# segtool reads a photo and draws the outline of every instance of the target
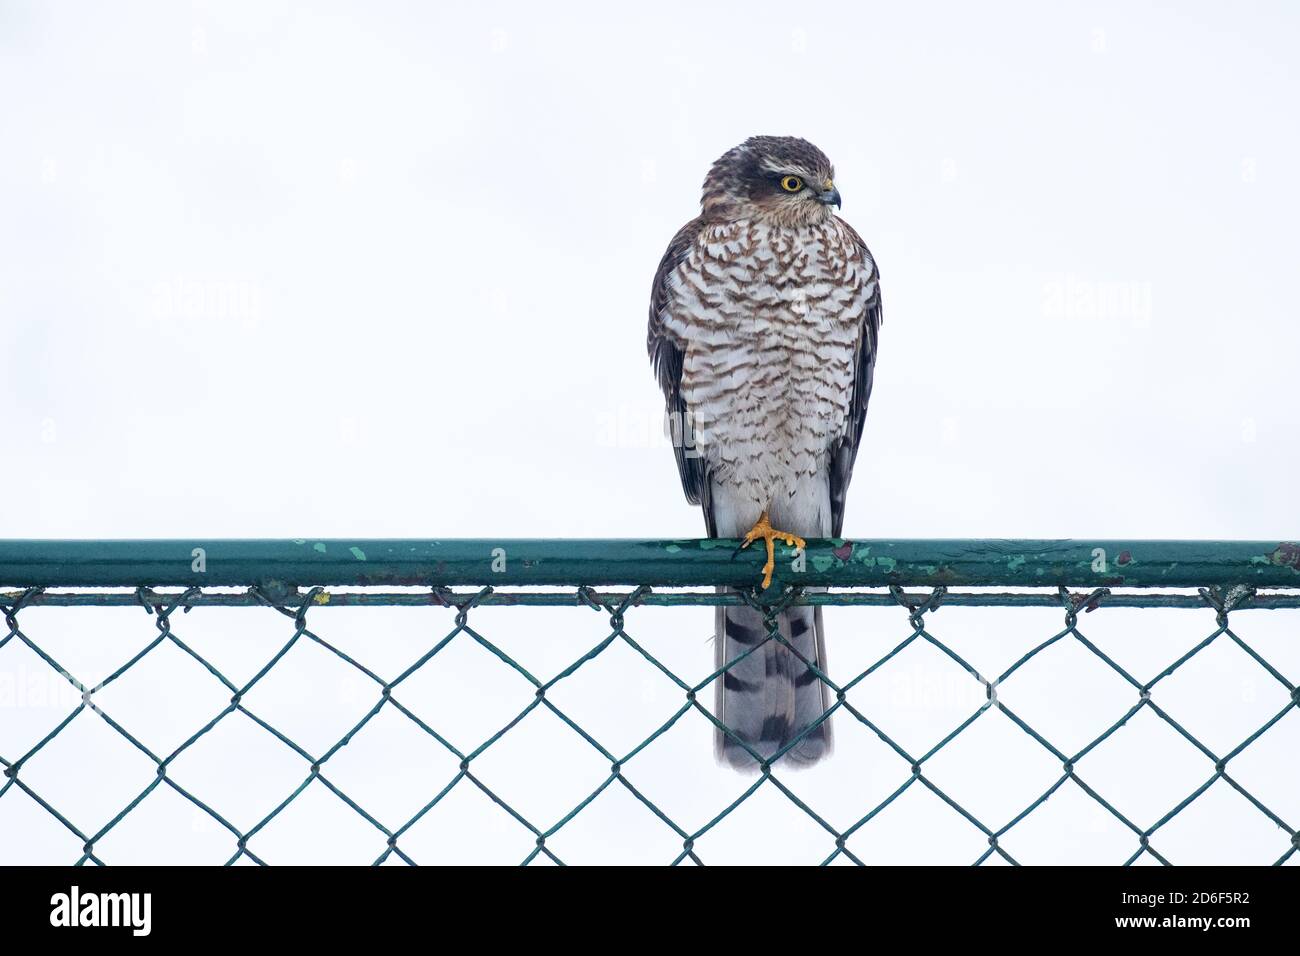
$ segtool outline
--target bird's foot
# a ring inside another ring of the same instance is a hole
[[[805,540],[796,535],[774,529],[770,523],[768,513],[764,511],[754,526],[743,539],[740,548],[744,549],[760,537],[764,540],[766,548],[766,562],[763,567],[763,575],[762,586],[764,590],[770,587],[775,564],[774,542],[779,539],[789,546],[803,549],[806,545]]]

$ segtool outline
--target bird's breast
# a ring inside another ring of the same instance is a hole
[[[696,444],[708,460],[716,480],[780,487],[824,467],[827,450],[845,432],[852,392],[855,352],[865,307],[864,284],[871,276],[834,223],[789,230],[741,222],[710,226],[672,279],[673,306],[665,324],[687,344],[681,391],[693,420]]]

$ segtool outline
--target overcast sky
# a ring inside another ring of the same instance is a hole
[[[404,536],[683,537],[703,532],[701,516],[683,500],[643,342],[650,281],[668,239],[697,210],[700,184],[712,159],[751,134],[796,134],[816,142],[835,162],[845,218],[863,235],[881,267],[885,317],[873,399],[844,529],[852,537],[1294,538],[1294,482],[1300,462],[1300,305],[1294,291],[1300,214],[1299,16],[1292,5],[1141,4],[655,4],[179,3],[1,3],[0,10],[0,405],[4,410],[3,537]],[[939,660],[910,662],[900,721],[944,733],[981,700],[948,686]],[[843,611],[832,618],[831,662],[871,657],[907,635],[905,616]],[[32,610],[50,638],[120,619],[121,653],[85,667],[109,672],[154,632],[142,612]],[[944,610],[950,634],[1010,641],[1047,637],[1060,616]],[[1213,629],[1212,616],[1169,611],[1167,630],[1117,614],[1116,640],[1160,632],[1148,678]],[[1295,712],[1274,730],[1277,760],[1259,763],[1293,827],[1300,815]],[[688,667],[708,666],[708,619],[647,612]],[[627,661],[607,677],[609,708],[621,712],[620,680],[668,714],[680,702]],[[712,768],[702,720],[671,747],[726,794],[738,779]],[[493,612],[502,629],[571,639],[555,612]],[[1300,670],[1293,634],[1280,617],[1258,631],[1293,683]],[[283,718],[328,725],[347,693],[329,679],[326,699],[305,698]],[[371,611],[354,626],[410,627],[413,651],[446,621]],[[29,707],[6,758],[48,729],[56,708]],[[232,611],[255,673],[251,617],[285,640],[284,618]],[[1225,697],[1189,696],[1189,707],[1233,709],[1248,693],[1235,683]],[[940,858],[948,844],[899,840],[898,858]],[[1121,788],[1152,751],[1135,744],[1113,771]],[[1218,687],[1260,675],[1225,655]],[[567,661],[604,635],[586,610],[584,630]],[[0,673],[39,666],[0,655]],[[912,692],[932,681],[943,704]]]

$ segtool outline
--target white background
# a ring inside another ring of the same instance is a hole
[[[0,9],[0,405],[4,409],[3,537],[690,537],[703,527],[682,498],[643,344],[650,279],[668,238],[694,213],[707,164],[751,133],[802,134],[832,156],[844,209],[881,264],[886,315],[871,414],[849,501],[846,534],[861,537],[1293,538],[1300,336],[1295,292],[1300,18],[1289,5],[1135,4],[652,4],[640,6],[203,3],[2,3]],[[87,712],[24,768],[22,779],[90,834],[152,780],[152,764]],[[933,760],[933,779],[996,830],[1059,777],[1060,763],[993,711]],[[175,765],[174,777],[246,830],[303,780],[306,763],[237,713]],[[534,714],[482,758],[482,777],[543,830],[604,779],[605,761],[556,720]],[[326,766],[339,787],[395,829],[455,774],[455,761],[388,710]],[[1133,704],[1135,694],[1078,644],[1063,643],[1009,681],[1002,698],[1063,749],[1079,748]],[[1222,755],[1287,703],[1284,688],[1222,638],[1156,692],[1161,705]],[[1145,711],[1079,772],[1133,821],[1148,827],[1210,775],[1210,761]],[[223,708],[230,694],[173,647],[164,647],[96,698],[156,752],[167,753]],[[324,752],[377,698],[347,667],[304,645],[249,697],[248,706],[314,753]],[[467,750],[527,704],[532,689],[461,637],[401,699]],[[916,646],[861,701],[904,746],[926,751],[982,703],[982,688],[937,652]],[[695,714],[628,766],[628,777],[691,831],[740,794],[745,780],[712,766],[706,722]],[[618,646],[565,692],[575,718],[619,753],[679,707],[681,695]],[[1288,846],[1283,834],[1221,781],[1152,842],[1175,862],[1273,862]],[[1070,783],[1002,841],[1021,862],[1122,862],[1136,839]],[[88,685],[113,672],[156,632],[142,611],[29,609],[23,630]],[[917,785],[849,845],[871,861],[968,862],[988,848],[983,834]],[[267,861],[370,862],[384,839],[318,784],[249,843]],[[837,827],[845,828],[907,779],[907,762],[840,717],[838,758],[790,783]],[[225,861],[234,840],[164,786],[96,846],[105,861]],[[401,842],[417,860],[516,861],[532,850],[532,835],[465,784]],[[672,859],[682,842],[616,784],[552,841],[565,861]],[[833,844],[770,786],[697,846],[705,861],[824,859]],[[314,611],[314,628],[390,678],[452,626],[445,611]],[[1106,611],[1084,618],[1085,633],[1144,681],[1214,630],[1211,613]],[[592,611],[481,610],[476,625],[546,680],[608,633]],[[70,711],[46,665],[15,640],[0,651],[0,756],[14,761]],[[935,634],[991,676],[1061,625],[1057,612],[947,610],[934,616]],[[177,632],[242,684],[293,631],[274,611],[205,611],[177,618]],[[1235,777],[1294,828],[1300,821],[1300,715],[1293,711],[1231,765]],[[72,861],[81,843],[15,787],[0,800],[0,860]],[[711,664],[707,610],[633,612],[628,630],[697,681]],[[909,634],[901,611],[840,611],[830,616],[832,674],[847,679]],[[1239,633],[1295,683],[1300,677],[1295,613],[1244,612]]]

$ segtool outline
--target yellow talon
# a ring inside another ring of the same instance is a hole
[[[756,523],[742,541],[741,549],[747,548],[751,543],[761,537],[766,545],[766,562],[763,568],[762,589],[770,587],[775,564],[774,541],[779,539],[789,546],[803,549],[806,545],[805,539],[793,534],[772,529],[768,514],[765,510]]]

